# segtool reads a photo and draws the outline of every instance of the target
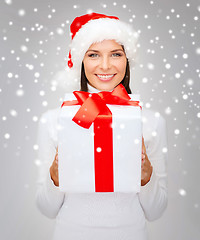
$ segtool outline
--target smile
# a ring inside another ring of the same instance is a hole
[[[96,74],[96,75],[100,80],[104,81],[108,81],[112,79],[115,75],[116,74],[106,74],[100,75],[102,74]]]

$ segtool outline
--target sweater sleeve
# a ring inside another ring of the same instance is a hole
[[[140,202],[147,220],[152,221],[158,219],[163,213],[166,208],[167,204],[167,174],[166,170],[167,152],[166,124],[165,119],[161,116],[157,118],[156,127],[154,133],[154,137],[152,137],[147,145],[145,143],[148,158],[151,162],[153,169],[152,175],[150,181],[144,186],[142,186],[139,195]],[[145,141],[145,135],[144,137],[144,143]]]
[[[53,109],[44,113],[41,117],[39,121],[37,136],[37,141],[39,148],[38,154],[39,170],[39,175],[37,185],[36,204],[41,213],[50,218],[55,218],[57,215],[63,203],[64,199],[64,193],[60,191],[58,187],[55,186],[51,178],[49,169],[54,159],[56,152],[56,146],[53,140],[52,135],[53,135],[52,131],[56,131],[55,120],[56,113],[52,114]]]

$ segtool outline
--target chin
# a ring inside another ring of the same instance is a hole
[[[118,84],[112,83],[101,83],[100,84],[99,83],[97,87],[99,90],[106,91],[110,91],[114,89]]]

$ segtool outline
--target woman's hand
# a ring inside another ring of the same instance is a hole
[[[147,184],[150,180],[152,174],[153,168],[150,162],[146,153],[146,149],[144,143],[144,139],[142,136],[142,156],[141,173],[141,186],[143,186]]]
[[[52,181],[53,179],[54,185],[58,187],[59,186],[58,171],[58,148],[57,146],[56,153],[56,154],[53,162],[50,168],[50,173]]]

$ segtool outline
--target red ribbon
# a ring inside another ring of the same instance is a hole
[[[112,120],[112,114],[110,110],[106,104],[119,105],[123,105],[140,106],[138,101],[131,101],[129,96],[122,84],[120,84],[111,92],[87,93],[89,92],[75,91],[73,92],[77,100],[69,101],[64,101],[61,107],[66,106],[81,105],[80,109],[76,113],[72,120],[80,126],[88,129],[94,122],[94,148],[95,170],[95,192],[113,192],[114,190],[113,158],[113,143]]]

